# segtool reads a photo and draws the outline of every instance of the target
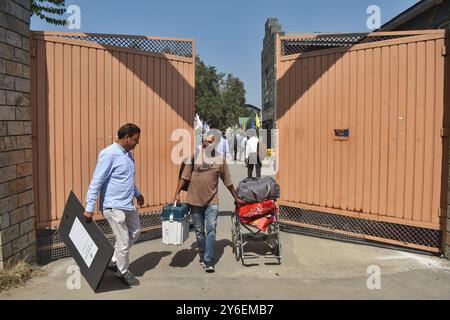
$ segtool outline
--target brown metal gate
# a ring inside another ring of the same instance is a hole
[[[33,119],[34,181],[37,228],[57,225],[61,217],[67,196],[72,189],[84,204],[87,190],[99,151],[114,141],[118,128],[127,122],[133,122],[142,128],[141,141],[135,152],[138,186],[145,197],[147,205],[146,212],[156,211],[162,205],[171,201],[177,182],[177,167],[170,159],[172,147],[171,134],[174,129],[183,128],[192,132],[194,109],[195,48],[193,40],[134,36],[74,33],[32,32],[31,51],[31,75]]]
[[[281,187],[281,211],[285,224],[299,228],[333,233],[436,252],[440,252],[447,205],[448,151],[448,130],[449,86],[444,77],[450,74],[446,53],[447,34],[444,30],[376,33],[368,34],[321,34],[297,37],[280,36],[277,42],[277,127],[279,131],[280,170],[277,177]]]

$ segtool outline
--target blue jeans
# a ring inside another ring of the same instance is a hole
[[[216,230],[218,211],[218,204],[212,204],[204,207],[191,206],[193,217],[195,232],[198,246],[200,250],[200,254],[203,259],[205,263],[214,263],[214,254],[216,235]],[[206,234],[205,231],[205,226],[206,228]]]

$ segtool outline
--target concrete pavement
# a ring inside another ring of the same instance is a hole
[[[101,284],[99,293],[94,293],[82,277],[80,289],[68,290],[67,283],[70,276],[67,272],[70,266],[75,264],[72,258],[62,259],[45,266],[49,273],[47,277],[31,279],[24,287],[0,294],[0,299],[166,299],[174,300],[185,299],[258,299],[266,300],[281,299],[450,299],[450,262],[446,259],[363,245],[346,243],[282,232],[281,237],[283,248],[283,257],[281,265],[276,264],[274,260],[255,259],[253,265],[245,267],[235,260],[231,247],[230,222],[229,215],[221,215],[218,222],[216,254],[217,258],[216,272],[208,275],[198,263],[194,232],[190,232],[190,238],[182,246],[176,247],[163,245],[161,239],[144,242],[135,245],[131,251],[131,271],[141,280],[141,285],[132,289],[127,288],[108,270]],[[220,191],[221,211],[229,211],[233,209],[233,201],[227,190],[221,185]],[[235,184],[245,175],[245,169],[240,165],[231,168]],[[254,244],[253,251],[260,252],[264,248]],[[376,272],[380,272],[379,279]]]

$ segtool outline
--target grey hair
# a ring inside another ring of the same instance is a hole
[[[215,142],[218,142],[220,140],[221,136],[221,132],[219,130],[215,129],[211,129],[203,134],[203,140],[205,140],[210,136],[214,136],[215,138]]]

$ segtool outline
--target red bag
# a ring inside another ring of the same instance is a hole
[[[266,200],[266,201],[250,204],[244,205],[239,208],[239,215],[243,223],[248,223],[254,220],[262,217],[272,213],[276,208],[274,200]]]
[[[264,232],[266,232],[269,224],[276,221],[276,216],[274,215],[267,215],[262,217],[251,221],[245,224],[253,225],[258,229]]]

